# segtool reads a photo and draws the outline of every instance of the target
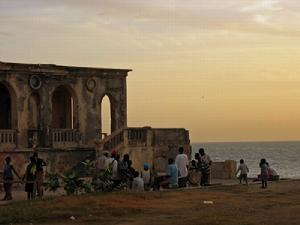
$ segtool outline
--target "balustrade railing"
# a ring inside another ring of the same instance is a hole
[[[129,144],[138,144],[145,143],[146,145],[147,135],[147,129],[141,128],[127,128],[128,136],[128,140]]]
[[[121,129],[114,131],[112,134],[107,136],[103,139],[101,141],[103,148],[103,149],[107,150],[111,150],[119,145],[124,143],[124,130],[122,129]]]
[[[113,132],[112,134],[107,136],[103,139],[100,141],[103,149],[107,150],[111,150],[121,145],[122,144],[127,143],[131,145],[146,145],[147,137],[147,129],[141,128],[123,128]]]
[[[0,143],[2,146],[9,147],[15,147],[16,145],[16,130],[8,129],[1,129],[0,132]]]
[[[79,135],[78,130],[74,129],[52,129],[52,144],[54,148],[59,147],[75,147],[78,145],[79,139]]]

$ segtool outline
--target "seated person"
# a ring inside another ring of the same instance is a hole
[[[190,163],[190,165],[189,169],[192,170],[197,170],[197,164],[196,160],[193,159]]]
[[[142,179],[139,175],[139,172],[135,171],[134,174],[134,178],[132,184],[132,190],[139,191],[144,191],[144,182],[143,177]]]
[[[170,188],[174,187],[178,187],[178,169],[173,158],[169,158],[168,160],[168,164],[167,171],[166,179],[161,182],[160,181],[160,186],[164,188],[168,187]]]
[[[194,186],[198,186],[200,182],[201,176],[201,172],[200,172],[198,167],[197,162],[196,160],[192,160],[191,163],[190,168],[189,166],[188,180],[190,185]]]
[[[268,172],[269,180],[274,181],[275,179],[275,181],[279,180],[279,176],[277,172],[273,168],[269,166],[269,163],[267,163],[268,169],[267,167]]]

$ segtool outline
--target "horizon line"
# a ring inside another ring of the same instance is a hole
[[[201,143],[205,144],[208,143],[263,143],[280,142],[300,142],[300,140],[256,140],[258,141],[254,140],[243,140],[239,141],[193,141],[189,142],[192,144]]]

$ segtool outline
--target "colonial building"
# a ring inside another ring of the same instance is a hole
[[[108,96],[111,104],[111,130],[114,131],[127,125],[126,117],[126,79],[127,73],[131,70],[123,69],[102,69],[35,64],[27,64],[5,63],[0,63],[0,150],[5,150],[20,149],[36,147],[43,148],[69,148],[94,148],[94,141],[102,133],[101,128],[101,103],[104,96]]]
[[[128,152],[135,158],[134,165],[139,166],[146,161],[154,165],[155,157],[165,162],[168,154],[176,155],[178,146],[184,146],[190,152],[188,131],[184,129],[153,129],[148,127],[142,128],[127,128],[127,119],[126,78],[130,69],[117,69],[74,67],[43,64],[25,64],[0,62],[0,167],[5,156],[10,155],[20,167],[24,168],[24,164],[28,161],[29,156],[34,151],[38,151],[48,161],[49,171],[61,170],[72,167],[81,160],[89,156],[95,157],[95,142],[99,150],[116,148],[121,153]],[[108,96],[111,108],[111,128],[112,134],[102,139],[101,103],[104,96]]]

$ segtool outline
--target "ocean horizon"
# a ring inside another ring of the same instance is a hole
[[[236,160],[238,165],[240,159],[244,159],[250,170],[249,177],[256,177],[260,172],[259,163],[261,158],[265,158],[271,167],[277,171],[281,178],[287,178],[300,179],[300,141],[243,141],[239,142],[195,142],[191,143],[192,149],[192,158],[194,158],[194,154],[198,151],[199,148],[204,148],[206,153],[210,156],[213,161]]]

